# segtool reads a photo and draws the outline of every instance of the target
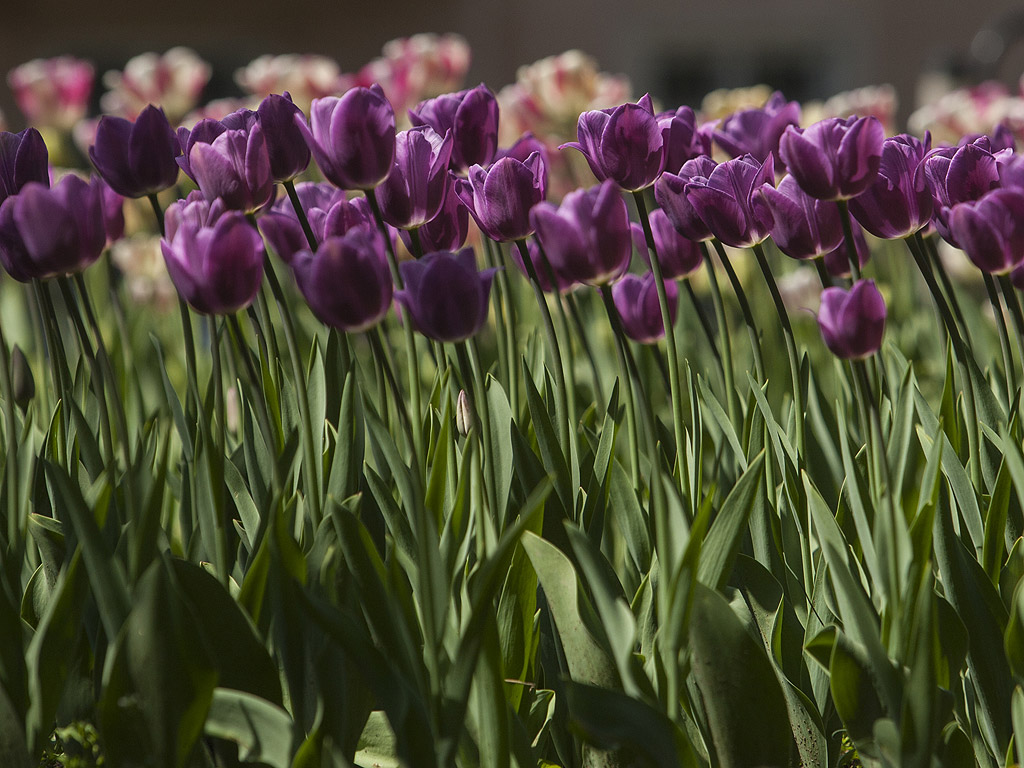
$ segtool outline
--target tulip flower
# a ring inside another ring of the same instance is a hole
[[[564,293],[571,289],[576,284],[574,280],[554,270],[553,265],[546,261],[546,255],[542,253],[542,249],[536,238],[532,238],[527,241],[527,252],[537,277],[538,285],[543,292],[549,293],[553,292]],[[510,250],[510,258],[528,280],[530,278],[530,274],[521,252],[518,248],[514,248]],[[554,284],[552,280],[552,274],[554,278]]]
[[[656,209],[650,213],[649,219],[663,276],[667,280],[686,277],[699,269],[703,261],[702,249],[698,243],[683,236],[674,227],[664,210]],[[635,223],[631,225],[632,240],[635,248],[649,264],[650,254],[642,227]]]
[[[459,198],[455,191],[455,184],[452,176],[448,174],[442,205],[436,216],[418,228],[417,232],[423,252],[428,253],[436,251],[457,251],[466,243],[469,230],[469,211]],[[408,230],[399,230],[399,234],[408,249],[412,252],[413,246]]]
[[[349,332],[359,332],[374,326],[383,319],[391,305],[393,290],[393,283],[385,255],[383,238],[375,226],[364,224],[350,229],[342,235],[326,238],[314,253],[307,249],[296,254],[290,263],[298,285],[314,314],[327,325]]]
[[[296,185],[296,192],[317,244],[332,236],[340,236],[350,229],[361,224],[374,224],[374,219],[365,198],[347,199],[344,192],[327,183],[304,182]],[[282,197],[258,220],[259,228],[275,254],[289,264],[296,253],[310,247],[289,197]]]
[[[547,180],[546,167],[540,153],[533,152],[524,163],[508,156],[496,162],[486,170],[478,164],[470,168],[468,180],[458,178],[454,180],[456,193],[485,234],[496,241],[510,241],[524,238],[534,231],[530,216],[530,210],[544,199]]]
[[[454,93],[445,94],[421,103],[414,109],[408,111],[413,126],[428,126],[441,136],[451,133],[453,143],[450,158],[450,168],[460,174],[475,164],[485,166],[492,162],[497,151],[499,111],[497,99],[485,85],[481,84],[475,88]]]
[[[780,140],[787,127],[799,125],[801,114],[800,103],[793,101],[787,102],[781,92],[776,91],[770,97],[764,107],[740,110],[725,118],[713,131],[714,141],[729,155],[734,158],[747,154],[751,155],[759,162],[763,162],[769,154],[773,155],[777,167],[781,165],[779,153]]]
[[[50,127],[69,132],[78,121],[85,117],[94,79],[94,70],[89,62],[67,56],[46,59],[35,59],[17,67],[9,73],[8,80],[19,108],[30,125],[41,127]]]
[[[48,150],[40,134],[35,128],[28,128],[19,133],[0,132],[0,204],[9,196],[16,194],[29,182],[34,182],[49,186]]]
[[[627,336],[637,342],[647,344],[655,343],[665,336],[665,332],[654,275],[649,272],[642,276],[628,274],[612,286],[612,296],[622,322],[623,329]],[[675,322],[678,303],[678,288],[675,282],[669,281],[665,285],[671,322]]]
[[[413,229],[421,226],[435,217],[441,209],[448,187],[448,166],[453,144],[450,132],[440,135],[428,126],[421,126],[399,133],[396,139],[395,162],[387,178],[380,186],[377,193],[383,220],[389,224],[401,229]]]
[[[655,198],[677,231],[685,237],[696,242],[706,241],[713,237],[711,230],[699,215],[685,194],[686,184],[695,179],[705,182],[717,165],[709,156],[699,156],[684,163],[677,174],[667,172],[661,175],[655,185]]]
[[[542,141],[538,139],[530,132],[526,132],[508,148],[502,149],[500,147],[495,156],[495,161],[505,157],[511,157],[523,163],[534,152],[539,152],[547,166],[550,160],[547,147]]]
[[[626,191],[640,190],[653,184],[665,167],[665,134],[671,130],[670,125],[661,125],[655,116],[650,95],[645,95],[636,104],[628,103],[611,109],[587,111],[580,115],[578,123],[578,141],[560,145],[560,149],[568,147],[579,150],[584,156],[598,180],[611,180]]]
[[[936,229],[943,238],[956,245],[949,228],[949,211],[956,204],[977,200],[990,190],[998,188],[1001,184],[1000,173],[1001,165],[990,150],[990,143],[988,137],[983,136],[958,147],[944,147],[931,150],[923,160],[924,172],[933,201],[933,219]],[[1003,171],[1012,174],[1012,164]]]
[[[382,182],[391,170],[395,154],[395,117],[393,109],[379,85],[352,88],[339,98],[329,97],[314,100],[311,109],[311,121],[309,127],[299,114],[294,119],[318,166],[326,178],[341,189],[356,190],[373,189]]]
[[[395,297],[408,311],[418,331],[432,340],[444,342],[460,341],[472,336],[481,328],[487,317],[490,288],[495,268],[478,272],[472,248],[466,248],[457,252],[436,252],[428,254],[421,259],[402,263],[400,269],[405,288],[395,293]]]
[[[272,177],[275,182],[290,180],[302,173],[309,165],[311,154],[296,123],[296,118],[302,119],[302,112],[293,102],[289,93],[285,91],[283,95],[273,94],[266,96],[261,102],[256,112],[259,117],[266,143]]]
[[[954,240],[976,266],[990,274],[1008,274],[1024,260],[1024,190],[1017,188],[1000,188],[986,193],[980,200],[961,203],[954,206],[949,213],[949,227]]]
[[[717,165],[706,179],[695,175],[685,185],[684,194],[696,213],[706,224],[712,233],[725,244],[735,247],[748,247],[764,240],[771,231],[773,216],[760,190],[774,181],[773,157],[769,154],[761,164],[749,154]]]
[[[827,347],[837,356],[844,359],[864,359],[877,352],[881,346],[887,313],[885,303],[873,280],[861,280],[854,284],[849,291],[836,287],[826,289],[822,292],[820,308],[817,319],[823,339]]]
[[[709,133],[703,132],[698,128],[694,111],[689,106],[683,106],[672,112],[661,113],[657,115],[657,121],[662,130],[664,141],[665,160],[664,169],[676,174],[685,162],[701,155],[711,155],[711,137]]]
[[[760,192],[771,210],[774,222],[771,231],[772,238],[782,252],[795,259],[812,259],[834,250],[843,242],[843,231],[838,208],[833,202],[818,200],[806,194],[791,175],[786,175],[776,189],[769,184],[761,187]]]
[[[269,156],[263,131],[255,112],[246,116],[238,116],[230,125],[245,121],[248,127],[228,128],[221,124],[221,129],[211,141],[205,141],[214,130],[210,124],[217,121],[203,120],[187,138],[185,159],[181,166],[194,179],[208,201],[221,198],[227,208],[248,213],[256,211],[272,199],[274,188]],[[201,129],[205,135],[197,136]]]
[[[177,179],[179,168],[175,158],[182,153],[179,142],[162,109],[150,105],[143,109],[134,123],[119,117],[105,116],[99,121],[94,144],[89,150],[89,156],[99,173],[115,192],[129,198],[137,198],[157,193],[174,185]]]
[[[882,156],[877,179],[862,193],[848,203],[850,212],[866,230],[877,237],[885,239],[903,238],[927,226],[932,216],[932,196],[926,180],[923,161],[930,147],[930,135],[926,135],[924,143],[914,137],[905,134],[886,139],[883,143]]]
[[[827,118],[805,129],[788,126],[782,135],[779,146],[780,157],[801,188],[814,198],[825,200],[844,200],[854,197],[864,191],[876,179],[881,159],[884,130],[879,120],[873,117],[857,118]]]
[[[263,277],[264,250],[261,238],[242,213],[227,210],[220,199],[210,203],[194,193],[186,200],[171,204],[166,215],[166,235],[160,242],[169,276],[183,299],[196,310],[205,314],[230,314],[246,307],[254,300]]]
[[[106,244],[107,238],[104,223],[103,193],[99,181],[88,182],[70,173],[61,179],[52,189],[38,182],[28,182],[18,194],[7,198],[0,207],[0,262],[12,277],[23,282],[80,272],[97,260]]]
[[[609,179],[600,185],[587,190],[577,190],[568,194],[557,209],[552,203],[541,203],[534,208],[530,215],[531,223],[555,273],[568,280],[597,286],[614,281],[628,269],[632,253],[631,233],[625,203],[616,184]]]

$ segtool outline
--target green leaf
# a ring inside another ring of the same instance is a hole
[[[558,441],[550,416],[533,381],[533,376],[524,360],[524,379],[531,418],[544,466],[555,476],[554,489],[565,510],[571,513],[575,508],[574,500],[575,490],[572,485],[569,467]]]
[[[1013,672],[1019,680],[1024,680],[1024,580],[1017,585],[1014,592],[1008,625],[1006,629],[1004,642],[1007,659]]]
[[[32,762],[28,750],[23,729],[23,721],[10,700],[3,686],[0,686],[0,764],[8,768],[32,768]]]
[[[355,765],[361,768],[402,768],[396,753],[396,738],[384,712],[376,711],[371,713],[359,741],[358,749],[355,756]]]
[[[523,535],[522,544],[530,558],[551,609],[563,648],[571,677],[574,681],[614,689],[621,687],[615,664],[608,650],[600,645],[586,625],[581,611],[591,610],[580,592],[578,578],[571,562],[564,554],[547,541],[528,531]]]
[[[493,462],[495,470],[497,509],[498,520],[503,519],[508,502],[512,482],[514,465],[511,433],[512,427],[512,415],[509,403],[501,386],[495,379],[488,377],[487,386],[487,412],[491,422],[490,445],[485,459]]]
[[[694,588],[692,613],[689,630],[693,677],[701,692],[709,728],[719,763],[724,768],[755,768],[766,765],[789,766],[792,736],[785,698],[768,657],[740,621],[723,596],[698,582]]]
[[[213,692],[203,730],[207,736],[228,740],[238,745],[240,761],[265,764],[271,768],[290,768],[295,742],[294,724],[288,714],[278,706],[250,693],[218,687]]]
[[[1024,765],[1024,691],[1019,684],[1013,691],[1011,706],[1011,716],[1013,724],[1014,736],[1014,740],[1016,747],[1018,765]]]
[[[764,487],[764,468],[765,454],[763,450],[749,466],[728,495],[703,542],[698,569],[698,580],[714,589],[719,589],[724,586],[728,579],[752,511],[756,503],[765,504]]]

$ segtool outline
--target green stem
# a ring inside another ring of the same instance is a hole
[[[651,268],[655,278],[655,283],[665,334],[666,347],[668,355],[669,373],[675,445],[675,468],[682,498],[687,498],[686,485],[686,472],[684,466],[685,436],[683,420],[682,390],[680,382],[678,356],[674,328],[669,307],[665,283],[649,219],[646,202],[642,191],[634,191],[633,197],[649,251]]]
[[[318,246],[317,240],[314,234],[296,191],[294,183],[291,179],[282,182],[296,215],[305,236],[310,249],[315,252]]]
[[[738,414],[740,407],[736,390],[733,366],[734,365],[730,330],[728,324],[723,300],[712,260],[706,242],[702,241],[700,245],[707,272],[711,296],[723,349],[721,358],[722,370],[726,390],[727,410],[731,423],[737,426],[740,422]]]
[[[1015,332],[1015,339],[1019,358],[1024,367],[1024,314],[1012,283],[1006,275],[999,275],[997,279],[998,285],[1004,301],[1009,309]]]
[[[6,479],[5,484],[7,492],[7,545],[13,549],[22,541],[21,509],[19,493],[18,453],[20,438],[16,420],[11,360],[3,330],[2,320],[0,320],[0,385],[3,397],[6,440],[4,447],[6,458]]]
[[[570,318],[575,332],[579,339],[591,371],[595,396],[599,407],[603,408],[607,402],[604,396],[599,370],[590,341],[580,314],[579,306],[574,293],[570,292],[563,295],[567,305]]]
[[[512,383],[509,363],[510,359],[508,347],[509,342],[508,333],[508,320],[506,316],[506,298],[504,288],[501,282],[495,281],[492,293],[494,304],[497,348],[498,376],[507,393],[511,388]],[[485,245],[484,250],[488,267],[500,270],[500,265],[496,260],[493,250],[489,245]]]
[[[560,442],[564,454],[568,458],[570,434],[566,385],[561,352],[551,313],[539,281],[536,269],[530,256],[525,239],[520,239],[515,241],[523,260],[537,302],[540,309],[545,328],[556,386],[556,419],[558,423]]]
[[[409,369],[408,373],[411,405],[411,415],[413,439],[417,455],[422,455],[422,423],[423,413],[420,383],[419,356],[411,321],[407,319],[402,325]],[[374,189],[367,189],[365,195],[377,225],[385,241],[386,252],[396,289],[404,289],[404,284],[400,272],[392,240],[382,217]],[[423,467],[417,466],[417,475],[423,472]]]
[[[606,312],[616,339],[616,350],[619,362],[620,378],[623,384],[623,398],[626,407],[627,429],[629,441],[630,467],[632,488],[641,489],[639,461],[639,441],[635,410],[635,399],[632,387],[630,371],[626,358],[626,344],[621,328],[621,322],[614,304],[610,287],[603,284],[600,289]],[[657,462],[656,456],[651,455],[652,465],[656,466]]]
[[[714,238],[712,242],[721,262],[736,296],[748,330],[754,362],[755,372],[758,382],[762,383],[766,381],[766,376],[760,340],[760,335],[747,298],[741,283],[721,242]]]
[[[837,200],[837,204],[842,225],[848,258],[850,265],[852,281],[855,282],[861,279],[861,271],[853,233],[848,204],[846,200]]]
[[[950,308],[942,294],[924,250],[920,235],[916,234],[905,239],[932,296],[936,306],[952,342],[965,393],[966,425],[968,439],[972,483],[977,492],[982,492],[982,479],[980,461],[980,425],[977,418],[977,403],[973,381],[969,368],[968,351],[960,334]]]
[[[306,489],[306,501],[310,505],[311,519],[314,529],[319,526],[322,518],[322,508],[321,497],[318,481],[317,464],[321,459],[316,453],[313,438],[313,427],[304,368],[297,341],[293,319],[281,286],[269,258],[265,256],[265,273],[277,305],[284,329],[286,342],[291,361],[300,414],[303,423],[302,438],[303,450],[305,455],[302,467]]]
[[[799,360],[793,330],[777,284],[772,273],[762,246],[758,243],[752,246],[757,261],[770,292],[784,333],[793,389],[795,423],[796,429],[798,461],[802,464],[805,459],[804,409],[803,396],[799,371]]]
[[[507,321],[502,325],[506,337],[506,346],[508,381],[508,395],[513,418],[519,420],[519,399],[520,379],[516,299],[507,268],[500,268],[496,274],[496,279],[501,293],[506,299]],[[490,266],[502,267],[501,247],[498,243],[484,237],[485,250],[489,253]]]
[[[821,284],[823,289],[833,287],[833,282],[832,277],[827,268],[822,258],[816,258],[812,260],[816,269]]]
[[[417,228],[409,229],[410,241],[412,246],[411,251],[414,258],[419,259],[424,255],[421,239]]]
[[[226,587],[229,583],[229,556],[226,527],[224,467],[226,459],[226,415],[221,368],[221,355],[218,329],[214,316],[208,316],[212,363],[211,380],[214,390],[214,407],[216,427],[216,442],[213,450],[209,452],[209,464],[214,495],[215,523],[214,531],[216,555],[216,570],[219,578]]]
[[[496,470],[491,449],[492,443],[491,427],[483,373],[479,361],[475,345],[472,339],[456,343],[455,347],[459,366],[462,371],[471,410],[480,426],[480,433],[482,441],[481,461],[486,465],[482,474],[484,486],[492,521],[501,523],[504,518],[504,509],[498,509],[496,487]]]
[[[417,447],[414,441],[406,402],[383,344],[381,329],[379,325],[365,332],[375,361],[375,365],[382,374],[394,400],[397,412],[410,447],[410,454],[413,458],[413,466],[420,466],[419,459],[417,452]]]
[[[982,271],[983,280],[999,333],[1000,348],[1004,366],[1004,373],[1007,390],[1007,408],[1009,409],[1012,405],[1017,386],[1015,370],[1011,349],[1008,329],[994,279],[990,274]]]
[[[925,253],[929,255],[934,272],[938,275],[953,314],[958,323],[964,338],[969,336],[968,327],[961,309],[954,286],[944,266],[935,244],[935,237],[924,238],[918,233],[917,237],[919,245]]]

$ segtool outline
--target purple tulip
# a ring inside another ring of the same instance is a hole
[[[246,307],[254,300],[262,280],[264,252],[260,235],[240,211],[227,211],[222,200],[211,203],[193,193],[188,199],[172,204],[166,213],[166,234],[160,243],[169,275],[182,298],[197,311],[206,314],[230,314]]]
[[[664,170],[677,174],[685,162],[701,155],[711,155],[711,134],[699,130],[694,111],[689,106],[683,106],[672,112],[659,113],[656,120],[663,131],[665,159]]]
[[[547,169],[541,155],[535,152],[522,162],[508,156],[496,162],[486,170],[478,164],[470,168],[468,180],[455,178],[455,192],[486,235],[497,241],[508,241],[522,239],[534,231],[530,218],[530,210],[537,204],[544,200],[547,181]]]
[[[663,209],[656,209],[650,213],[649,219],[663,276],[667,280],[686,277],[699,269],[703,262],[702,250],[700,244],[685,237],[676,230]],[[646,262],[650,265],[650,255],[642,225],[634,223],[631,227],[632,238],[635,249],[640,253]]]
[[[865,359],[880,349],[884,332],[887,311],[885,303],[873,280],[860,280],[848,291],[838,287],[826,288],[821,295],[821,303],[817,319],[825,345],[837,356],[844,359]]]
[[[877,237],[885,239],[904,238],[927,226],[932,216],[932,198],[925,174],[924,160],[930,147],[930,135],[926,134],[924,143],[906,133],[884,140],[878,178],[861,194],[849,202],[849,210],[865,229]]]
[[[290,180],[302,173],[309,165],[311,154],[296,123],[296,119],[303,119],[301,110],[293,102],[289,93],[285,91],[284,95],[272,94],[264,98],[257,109],[266,142],[272,177],[275,182]]]
[[[771,231],[772,238],[782,252],[795,259],[813,259],[833,250],[843,242],[843,231],[838,208],[833,202],[815,199],[804,192],[791,175],[786,175],[775,189],[769,184],[761,186],[760,192],[770,209],[774,222]]]
[[[455,192],[453,177],[449,175],[446,180],[446,187],[441,208],[435,217],[417,229],[417,233],[424,253],[439,251],[457,251],[465,244],[469,231],[469,211]],[[399,230],[399,234],[409,251],[413,250],[412,240],[407,230]]]
[[[880,121],[875,117],[851,118],[827,118],[805,129],[788,126],[780,139],[779,151],[781,158],[802,189],[814,198],[825,200],[838,200],[852,198],[864,191],[876,179],[881,159],[884,130]]]
[[[961,203],[978,200],[987,192],[1000,186],[1000,164],[990,150],[990,143],[988,137],[982,136],[969,143],[956,147],[942,147],[931,150],[923,160],[924,172],[933,200],[933,219],[936,229],[943,238],[955,244],[949,228],[949,212],[952,207]]]
[[[788,126],[799,126],[801,111],[799,103],[794,101],[787,102],[782,93],[776,90],[770,97],[764,107],[740,110],[725,118],[713,131],[714,141],[733,158],[749,154],[762,163],[769,154],[773,155],[776,165],[781,165],[779,151],[780,139]]]
[[[1024,261],[1024,190],[1017,188],[1003,188],[990,191],[979,200],[960,203],[952,208],[949,215],[949,227],[954,239],[977,267],[990,274],[1006,274]]]
[[[365,190],[374,188],[386,178],[394,162],[395,150],[395,117],[393,108],[379,85],[375,84],[369,88],[359,87],[350,89],[341,98],[329,97],[313,100],[310,126],[297,114],[295,120],[323,175],[339,188],[351,190]]]
[[[149,105],[140,114],[134,123],[119,117],[105,116],[100,119],[93,146],[89,150],[89,156],[101,176],[117,193],[129,198],[137,198],[156,193],[175,185],[179,169],[175,159],[181,152],[179,142],[162,109]]]
[[[256,211],[272,199],[274,188],[266,142],[261,124],[255,113],[249,113],[248,120],[239,115],[237,122],[247,121],[247,127],[233,128],[224,127],[226,122],[220,124],[221,129],[218,133],[213,126],[218,121],[204,120],[188,135],[182,168],[194,179],[208,201],[221,198],[227,208],[248,213]],[[216,135],[209,141],[205,140],[215,131]]]
[[[330,236],[322,242],[315,253],[305,249],[296,254],[290,264],[299,287],[315,315],[324,323],[347,332],[359,332],[374,326],[383,319],[391,305],[393,290],[393,283],[385,256],[385,242],[375,226],[364,224],[350,229],[341,236]]]
[[[349,201],[343,191],[327,183],[304,182],[296,185],[296,192],[317,244],[332,236],[340,236],[350,229],[361,224],[376,224],[365,198],[359,198]],[[275,254],[283,261],[290,263],[295,254],[310,247],[289,197],[283,197],[273,204],[273,208],[258,219],[259,228]]]
[[[435,217],[441,209],[448,186],[448,165],[452,150],[451,132],[440,135],[428,126],[419,126],[397,134],[394,166],[377,193],[383,220],[389,224],[401,229],[413,229],[421,226]]]
[[[1020,265],[1013,269],[1010,274],[1010,279],[1015,288],[1021,291],[1024,291],[1024,265]]]
[[[487,317],[490,288],[495,268],[478,272],[472,247],[456,252],[433,252],[416,261],[403,262],[399,267],[406,288],[395,293],[395,298],[408,310],[417,329],[424,335],[436,341],[447,342],[461,341],[472,336],[481,328]]]
[[[51,189],[41,183],[32,181],[25,184],[18,194],[8,197],[0,207],[0,262],[12,277],[23,282],[79,272],[97,260],[106,244],[102,190],[98,180],[91,183],[69,173]]]
[[[573,280],[557,272],[549,262],[545,263],[546,255],[542,255],[541,247],[534,237],[527,241],[527,250],[538,279],[538,284],[542,291],[549,293],[555,291],[563,294],[576,284]],[[512,260],[524,275],[529,279],[529,272],[523,259],[521,251],[517,248],[511,248],[510,253]],[[555,276],[552,284],[551,275]]]
[[[653,184],[665,167],[665,134],[671,130],[669,125],[660,125],[654,113],[650,95],[645,95],[636,104],[628,103],[611,109],[588,111],[580,115],[578,123],[578,141],[560,145],[560,149],[568,147],[579,150],[585,157],[598,181],[611,180],[627,191],[637,191]]]
[[[851,266],[845,236],[838,247],[823,256],[824,263],[830,275],[836,277],[849,278],[851,274]],[[870,258],[870,251],[861,226],[855,220],[851,225],[858,265],[862,269]]]
[[[450,132],[454,141],[450,159],[450,168],[461,174],[474,165],[486,166],[494,160],[498,142],[499,107],[496,97],[483,83],[472,89],[442,95],[420,103],[414,110],[408,110],[413,126],[429,126],[438,134],[442,136]]]
[[[0,204],[9,196],[16,194],[29,182],[35,182],[49,186],[48,150],[40,134],[35,128],[29,128],[15,134],[0,130]]]
[[[650,344],[658,341],[666,335],[654,275],[649,272],[642,276],[630,274],[626,275],[612,287],[613,300],[622,322],[624,332],[632,339],[640,343]],[[675,322],[678,303],[678,287],[674,281],[668,281],[665,285],[671,322]]]
[[[566,279],[591,285],[600,285],[614,281],[628,269],[632,253],[631,236],[626,205],[616,184],[609,179],[598,186],[587,190],[577,190],[568,194],[557,209],[552,203],[541,203],[534,208],[530,215],[530,219],[554,272]]]
[[[101,192],[104,215],[104,226],[108,245],[122,238],[124,234],[125,225],[124,210],[124,198],[110,188],[107,183],[97,176],[96,181],[101,187]]]
[[[719,240],[734,247],[748,247],[764,240],[771,231],[773,216],[760,190],[763,186],[772,184],[774,177],[773,157],[770,153],[762,164],[748,154],[717,165],[706,179],[695,175],[685,184],[684,193],[698,215]]]
[[[708,156],[699,156],[684,163],[677,174],[667,172],[661,175],[655,185],[655,198],[677,231],[685,237],[696,242],[708,240],[714,236],[708,226],[698,214],[685,194],[686,185],[692,180],[706,181],[716,167],[716,163]]]

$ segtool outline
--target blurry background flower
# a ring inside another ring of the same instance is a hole
[[[54,128],[69,132],[75,124],[86,115],[94,80],[94,70],[89,62],[68,56],[47,59],[34,59],[11,70],[7,78],[19,108],[29,124],[39,128]]]
[[[162,106],[170,121],[175,124],[197,105],[201,94],[212,74],[211,66],[188,47],[173,47],[162,55],[150,52],[136,56],[128,61],[122,71],[112,70],[104,74],[103,83],[110,90],[102,96],[100,104],[104,112],[133,120],[149,104]]]
[[[273,56],[268,54],[260,56],[235,72],[234,80],[247,93],[260,99],[272,94],[290,93],[294,102],[303,112],[307,112],[313,99],[336,94],[342,87],[340,68],[335,61],[325,56],[313,54],[290,54]]]

